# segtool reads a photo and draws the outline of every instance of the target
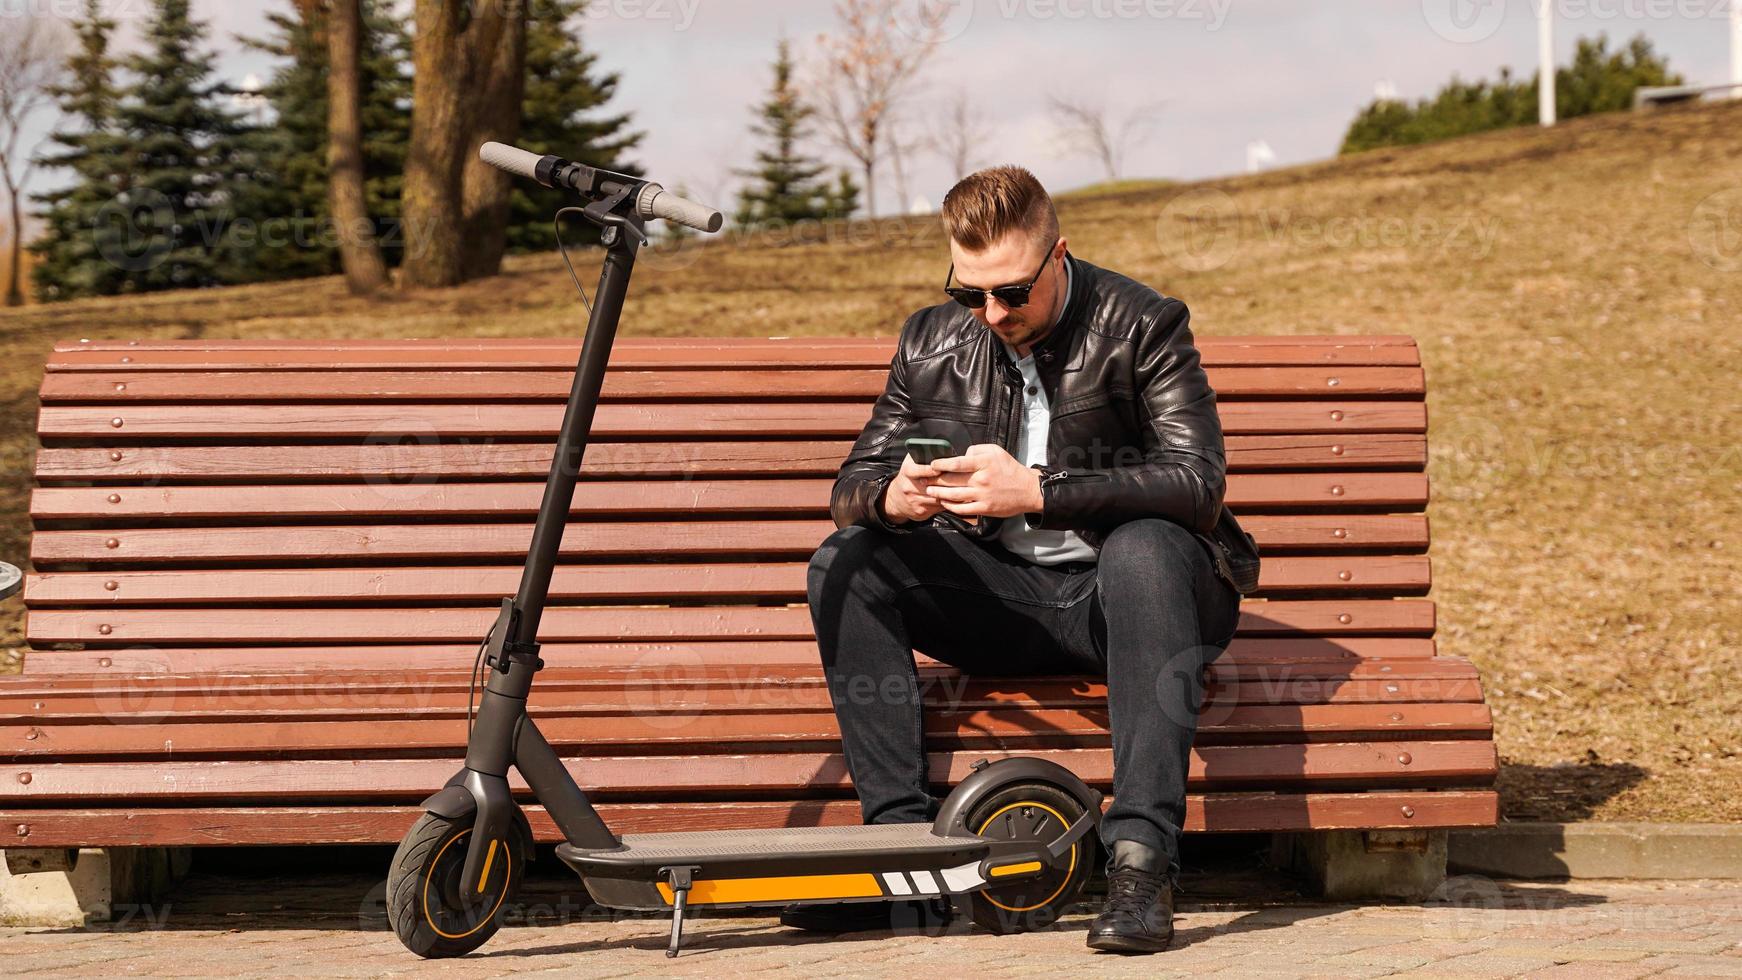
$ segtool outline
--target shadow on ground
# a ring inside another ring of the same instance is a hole
[[[1572,822],[1590,820],[1605,803],[1646,780],[1650,771],[1633,763],[1606,763],[1590,758],[1583,762],[1554,765],[1533,765],[1514,762],[1502,756],[1496,784],[1500,796],[1502,817],[1507,820]]]
[[[115,921],[85,931],[181,930],[243,933],[284,929],[347,932],[386,932],[384,874],[393,850],[388,847],[209,849],[197,852],[194,870],[157,907],[117,908]],[[1266,865],[1269,835],[1220,835],[1188,837],[1176,909],[1181,912],[1214,910],[1239,913],[1212,926],[1180,926],[1173,946],[1178,949],[1228,934],[1283,928],[1357,907],[1349,903],[1318,902],[1303,891],[1299,879]],[[533,929],[645,919],[650,927],[645,934],[589,941],[551,932],[549,945],[480,951],[473,956],[521,958],[620,949],[659,951],[665,947],[665,916],[615,912],[592,904],[576,878],[546,851],[529,867],[527,878],[508,913],[507,929]],[[823,937],[777,927],[771,909],[706,915],[686,922],[685,956],[756,947],[879,941],[891,935],[888,931]],[[1457,876],[1421,907],[1481,912],[1521,908],[1550,911],[1604,902],[1603,896],[1582,894],[1573,887],[1518,886],[1479,876]],[[1081,907],[1054,927],[1064,932],[1084,932],[1097,906],[1103,882],[1095,880]],[[959,916],[945,933],[965,936],[974,930],[966,916]]]

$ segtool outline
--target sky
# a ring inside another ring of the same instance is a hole
[[[986,134],[973,163],[1022,163],[1056,191],[1103,179],[1099,163],[1060,140],[1047,108],[1052,95],[1099,102],[1115,117],[1148,106],[1155,122],[1153,136],[1130,151],[1121,176],[1193,179],[1244,171],[1250,141],[1266,141],[1280,166],[1332,157],[1351,118],[1384,85],[1406,100],[1429,95],[1455,74],[1468,80],[1496,77],[1501,65],[1534,72],[1537,57],[1536,0],[948,0],[943,36],[898,111],[915,137],[939,123],[943,107],[960,94],[980,117]],[[823,0],[596,0],[582,27],[584,41],[621,80],[615,109],[631,111],[646,137],[637,155],[650,177],[726,207],[758,144],[748,129],[756,104],[766,95],[777,37],[789,37],[801,65],[818,57],[817,35],[835,29],[834,3]],[[1557,62],[1566,64],[1579,37],[1608,33],[1613,48],[1642,32],[1691,83],[1725,82],[1730,71],[1728,0],[1555,0]],[[289,0],[194,0],[195,13],[211,25],[222,73],[233,82],[272,71],[271,60],[236,43],[236,35],[264,33],[266,12],[289,8]],[[955,175],[939,155],[918,150],[909,156],[909,195],[934,208]],[[125,26],[121,45],[133,46],[150,0],[105,0]],[[76,11],[80,0],[0,0],[0,10]],[[887,171],[879,184],[880,213],[895,209],[895,189]],[[845,163],[818,141],[818,155]],[[927,0],[897,0],[904,9]]]

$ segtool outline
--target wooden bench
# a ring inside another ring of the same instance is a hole
[[[0,802],[9,847],[391,843],[462,759],[468,677],[476,645],[515,584],[579,344],[534,341],[78,343],[57,346],[42,383],[25,671],[0,681],[5,767]],[[540,725],[619,832],[856,822],[804,605],[804,563],[832,527],[825,510],[832,476],[883,384],[892,342],[851,339],[620,340],[543,625],[546,661],[532,704]],[[1201,339],[1227,437],[1230,503],[1265,552],[1261,593],[1245,604],[1238,640],[1214,666],[1191,771],[1188,831],[1436,829],[1494,824],[1496,755],[1479,679],[1470,662],[1436,654],[1429,574],[1424,373],[1409,337],[1276,337]],[[1053,758],[1104,789],[1111,779],[1103,685],[1087,678],[970,679],[933,664],[924,668],[935,779],[947,784],[978,758],[1016,752]],[[532,806],[534,831],[553,840],[554,825]]]

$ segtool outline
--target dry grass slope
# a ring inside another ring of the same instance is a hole
[[[1742,620],[1735,584],[1742,575],[1738,378],[1742,355],[1742,103],[1573,121],[1553,129],[1506,132],[1205,183],[1108,189],[1064,198],[1061,215],[1076,254],[1136,276],[1190,303],[1200,334],[1408,332],[1421,340],[1431,384],[1434,555],[1444,651],[1470,657],[1485,670],[1503,756],[1504,811],[1512,818],[1742,821],[1742,688],[1735,685]],[[35,389],[51,342],[87,337],[403,337],[573,334],[579,323],[570,285],[554,255],[515,260],[502,278],[443,293],[404,293],[376,303],[349,299],[336,279],[61,305],[1,314],[0,555],[25,554]],[[911,309],[935,301],[947,251],[930,221],[839,228],[822,243],[739,242],[650,256],[625,321],[627,334],[891,334]],[[22,646],[16,599],[0,614],[0,648]],[[1198,220],[1194,237],[1176,234],[1182,212],[1213,220]]]

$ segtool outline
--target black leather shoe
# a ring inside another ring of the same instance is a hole
[[[882,931],[934,931],[949,926],[954,911],[946,899],[925,900],[856,902],[850,903],[788,905],[780,914],[780,921],[783,926],[821,933],[840,933]]]
[[[1090,926],[1086,945],[1097,950],[1129,954],[1161,952],[1166,949],[1173,936],[1173,893],[1163,865],[1164,859],[1159,851],[1139,842],[1121,840],[1113,842],[1105,907]]]

